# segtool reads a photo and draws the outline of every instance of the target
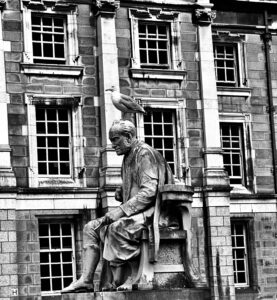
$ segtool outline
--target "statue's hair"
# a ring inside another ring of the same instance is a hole
[[[112,131],[119,132],[119,133],[124,135],[131,134],[132,137],[136,137],[136,128],[134,124],[131,121],[127,120],[115,120],[112,125],[110,129],[110,133]]]

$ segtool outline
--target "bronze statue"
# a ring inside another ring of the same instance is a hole
[[[89,291],[94,291],[93,279],[94,275],[100,257],[100,242],[103,242],[103,257],[108,263],[112,272],[112,279],[110,285],[103,288],[105,289],[125,288],[124,282],[122,282],[124,269],[125,264],[139,256],[140,252],[142,231],[153,224],[153,216],[159,214],[159,199],[158,187],[167,183],[173,183],[173,177],[170,168],[160,153],[145,143],[137,140],[136,135],[136,128],[132,122],[126,120],[114,121],[109,133],[109,137],[113,147],[118,155],[124,155],[122,170],[122,187],[118,188],[115,196],[116,200],[121,201],[121,205],[111,211],[106,213],[104,217],[91,221],[85,225],[83,234],[84,236],[83,273],[79,280],[72,283],[67,287],[62,290],[62,293]]]

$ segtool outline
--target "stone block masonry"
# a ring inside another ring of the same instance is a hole
[[[16,216],[15,210],[11,209],[4,210],[0,210],[0,295],[1,299],[10,299],[9,297],[18,295],[18,268],[16,256],[17,250],[17,243],[16,228],[15,224]]]

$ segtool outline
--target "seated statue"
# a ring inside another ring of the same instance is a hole
[[[115,197],[117,201],[122,201],[121,205],[106,213],[104,217],[93,220],[86,224],[84,228],[83,235],[84,252],[83,255],[83,269],[82,276],[77,280],[62,290],[62,293],[79,292],[86,292],[94,290],[93,280],[94,274],[100,258],[100,243],[103,243],[103,259],[107,261],[112,272],[112,278],[110,287],[115,289],[125,285],[122,279],[125,265],[140,255],[142,232],[153,224],[154,213],[159,209],[157,199],[159,198],[158,187],[166,183],[170,183],[174,181],[170,168],[160,153],[145,143],[136,139],[136,128],[132,122],[126,120],[114,121],[109,133],[109,138],[117,155],[124,155],[122,170],[122,187],[117,189]]]

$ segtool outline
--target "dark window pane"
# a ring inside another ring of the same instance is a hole
[[[168,161],[173,161],[174,160],[174,156],[172,151],[165,151],[165,159]]]
[[[67,121],[68,119],[68,115],[67,110],[63,109],[59,109],[58,112],[58,117],[60,121]]]
[[[244,259],[245,253],[244,249],[237,249],[236,252],[236,259]],[[238,246],[237,244],[236,246]]]
[[[48,137],[48,147],[57,147],[57,137]]]
[[[140,59],[141,63],[147,63],[147,52],[144,50],[140,50]]]
[[[40,25],[40,17],[37,17],[33,15],[32,16],[31,20],[32,18],[32,25]]]
[[[63,246],[63,248],[71,248],[72,246],[72,242],[70,237],[64,237],[66,238],[62,238]]]
[[[46,150],[42,149],[38,149],[37,153],[38,151],[38,160],[41,161],[45,161],[46,159]]]
[[[37,146],[40,147],[46,147],[46,138],[44,137],[37,137]]]
[[[164,134],[167,135],[173,135],[173,129],[172,125],[164,125]]]
[[[64,287],[68,286],[73,280],[73,277],[68,277],[63,279]]]
[[[63,27],[63,19],[55,18],[54,21],[54,26],[59,27]]]
[[[42,21],[43,26],[52,26],[52,20],[53,19],[44,17],[43,16]]]
[[[37,33],[32,33],[32,40],[35,41],[40,41],[41,39],[41,34]],[[35,43],[34,43],[33,45],[40,45]]]
[[[52,264],[54,262],[60,262],[60,253],[58,252],[55,252],[51,253],[51,260]]]
[[[63,274],[66,276],[71,276],[73,275],[72,268],[72,264],[64,264],[63,267]]]
[[[161,123],[162,121],[162,113],[160,112],[154,112],[153,115],[153,122],[157,123]]]
[[[146,41],[144,40],[140,40],[139,43],[139,48],[141,49],[145,49],[146,47]]]
[[[240,176],[241,174],[241,170],[240,166],[233,166],[233,176]]]
[[[43,48],[44,56],[47,57],[53,57],[53,49],[52,44],[43,44]]]
[[[69,130],[68,132],[68,123],[59,123],[59,133],[62,134],[68,134]]]
[[[41,279],[41,290],[44,291],[50,291],[50,279]]]
[[[165,138],[164,141],[164,147],[167,149],[173,149],[173,138]]]
[[[151,135],[152,133],[152,128],[150,124],[145,124],[144,127],[144,131],[145,135]]]
[[[59,146],[62,147],[69,147],[69,141],[68,137],[60,137],[59,140]]]
[[[148,48],[152,49],[156,49],[157,47],[156,41],[149,41],[148,44]]]
[[[164,122],[169,123],[173,122],[172,121],[172,113],[166,112],[163,113],[164,118]]]
[[[154,125],[154,135],[162,135],[163,134],[162,129],[162,125]]]
[[[50,149],[52,150],[48,150],[48,159],[51,161],[57,161],[58,159],[58,151],[56,150]]]
[[[60,242],[60,238],[51,238],[51,248],[54,249],[61,248]]]
[[[145,138],[145,143],[146,143],[151,146],[153,146],[152,143],[152,139],[150,138]]]
[[[54,123],[50,122],[52,123],[48,123],[48,133],[53,134],[57,133],[57,125],[58,124]]]
[[[45,125],[45,123],[37,123],[37,132],[38,134],[42,134],[46,132]]]
[[[239,272],[238,275],[238,282],[236,283],[245,283],[246,281],[246,279],[245,272]]]
[[[70,224],[63,224],[61,225],[62,229],[62,235],[71,235],[71,228]]]
[[[157,52],[155,51],[149,51],[149,63],[157,63],[158,62],[157,57]]]
[[[243,247],[244,245],[244,240],[243,236],[239,237],[241,236],[237,236],[236,239],[236,246],[239,247]]]
[[[158,48],[161,49],[167,49],[167,42],[165,41],[159,41],[158,44]]]
[[[61,276],[61,265],[59,264],[52,264],[52,276]]]
[[[52,39],[52,34],[43,34],[43,41],[45,41],[49,42],[50,41],[51,43]]]
[[[65,175],[69,175],[70,173],[70,167],[69,163],[60,163],[60,174]]]
[[[166,64],[168,63],[167,56],[167,52],[163,51],[159,51],[159,62],[162,64]]]
[[[48,225],[46,224],[40,224],[39,227],[39,234],[40,238],[42,236],[48,236]]]
[[[38,163],[38,173],[42,175],[43,174],[47,174],[47,167],[46,163]]]
[[[41,45],[42,44],[33,43],[33,55],[36,56],[42,56]]]
[[[49,249],[49,239],[47,238],[40,238],[40,248],[43,249]]]
[[[53,290],[60,290],[62,289],[61,282],[61,278],[55,278],[52,280],[52,284]]]
[[[161,138],[154,138],[154,148],[162,148],[163,145],[162,140]]]
[[[218,78],[217,79],[221,81],[225,81],[225,71],[221,69],[217,69],[217,76]]]
[[[64,58],[64,45],[62,44],[55,44],[55,57],[60,58]]]
[[[60,234],[60,225],[58,224],[50,224],[50,230],[51,236],[59,236]]]
[[[65,262],[71,262],[72,258],[72,256],[71,252],[63,252],[62,255],[62,261]]]
[[[44,252],[43,252],[41,253],[40,254],[40,263],[45,263],[49,262],[49,254]]]
[[[47,109],[47,120],[53,120],[51,121],[56,120],[56,110],[54,109]]]
[[[67,150],[60,150],[60,161],[69,161],[69,151]]]
[[[243,235],[243,234],[244,230],[243,232],[244,224],[240,223],[242,224],[238,223],[236,223],[235,227],[236,229],[236,234],[239,235]]]

